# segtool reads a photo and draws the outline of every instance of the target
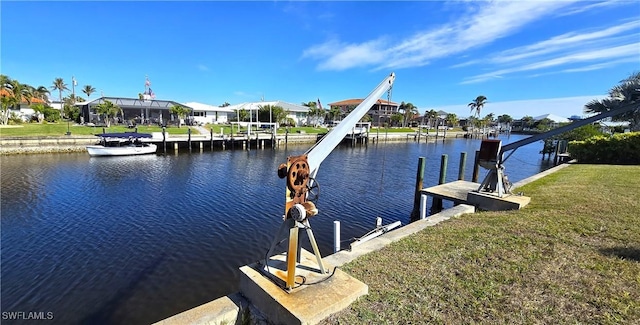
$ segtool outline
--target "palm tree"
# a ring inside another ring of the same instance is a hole
[[[63,78],[55,78],[54,82],[53,80],[53,84],[50,88],[53,90],[58,90],[59,92],[59,101],[62,101],[62,92],[66,90],[70,90],[67,88],[67,84],[65,84]]]
[[[19,103],[19,101],[16,102],[16,98],[14,95],[12,86],[11,82],[12,82],[11,78],[5,75],[0,75],[0,123],[5,126],[8,122],[10,112],[10,108]]]
[[[48,96],[50,93],[48,89],[44,86],[40,86],[36,88],[34,93],[34,97],[38,98],[46,102],[48,102],[49,101]]]
[[[438,117],[437,111],[436,111],[432,109],[428,111],[426,111],[424,116],[428,119],[428,123],[430,127],[432,122],[432,121]]]
[[[0,91],[5,90],[10,87],[10,84],[11,78],[5,75],[0,74]]]
[[[527,116],[529,115],[525,116],[521,119],[521,120],[523,124],[523,130],[526,127],[530,127],[532,124],[534,120],[532,116]]]
[[[342,113],[340,107],[336,106],[332,106],[329,112],[329,114],[331,118],[332,121],[335,121],[337,117],[341,116]]]
[[[55,78],[54,82],[53,80],[53,84],[50,88],[53,90],[58,90],[59,92],[59,100],[61,103],[63,99],[62,96],[62,92],[66,90],[69,90],[64,82],[63,78]]]
[[[487,99],[485,96],[482,95],[478,96],[471,102],[467,106],[471,108],[471,113],[473,113],[475,109],[475,113],[475,114],[479,119],[481,111],[481,110],[484,106],[486,103]]]
[[[510,115],[506,114],[505,114],[498,116],[498,118],[497,119],[500,124],[504,124],[507,125],[507,129],[509,129],[510,125],[513,120],[513,119]]]
[[[318,119],[321,115],[323,113],[321,109],[317,107],[317,102],[313,101],[310,101],[306,103],[303,102],[302,105],[308,107],[309,107],[308,115],[311,121],[312,120],[313,121],[312,125],[316,126],[317,124]]]
[[[447,126],[455,127],[457,125],[458,121],[457,115],[453,113],[448,113],[445,118],[445,123],[446,121]]]
[[[178,118],[178,127],[181,127],[182,121],[190,111],[189,108],[186,107],[179,104],[174,104],[174,106],[173,106],[169,109],[170,113],[175,114]]]
[[[85,85],[82,90],[82,92],[86,94],[88,98],[90,97],[92,93],[96,92],[96,89],[90,85]]]
[[[623,106],[636,104],[640,104],[640,72],[635,72],[615,86],[610,90],[607,98],[600,100],[593,100],[585,105],[585,112],[590,113],[599,113],[617,109]],[[640,131],[640,105],[637,105],[635,109],[612,117],[612,121],[629,121],[631,131]]]
[[[417,107],[411,103],[405,103],[403,101],[398,109],[399,111],[402,110],[403,112],[403,116],[402,127],[405,127],[408,123],[413,117],[414,115],[418,113]]]
[[[12,93],[16,100],[18,104],[25,102],[29,105],[31,104],[33,98],[32,87],[26,84],[22,84],[17,80],[14,79],[10,81],[10,85],[12,90]]]
[[[111,118],[115,117],[120,111],[121,113],[121,108],[110,101],[109,100],[105,100],[104,102],[96,106],[96,112],[101,115],[104,116],[107,129],[109,127],[110,127]]]

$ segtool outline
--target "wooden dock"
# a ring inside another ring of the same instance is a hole
[[[473,182],[459,180],[456,181],[422,189],[420,194],[435,198],[454,202],[454,204],[467,204],[472,205],[481,210],[496,211],[520,209],[530,203],[530,198],[525,196],[509,194],[505,195],[501,198],[494,193],[476,192],[481,184]]]

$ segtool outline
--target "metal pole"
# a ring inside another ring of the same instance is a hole
[[[465,152],[461,152],[460,156],[459,171],[458,176],[458,180],[464,180],[464,176],[466,167],[466,161],[467,153]]]
[[[333,227],[334,237],[334,253],[340,252],[341,248],[340,228],[340,221],[335,221],[333,222],[334,228]]]

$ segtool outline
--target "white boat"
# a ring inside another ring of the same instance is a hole
[[[151,143],[142,142],[141,138],[152,138],[151,134],[128,132],[123,133],[114,133],[96,134],[100,139],[98,143],[94,145],[86,146],[89,156],[116,156],[139,155],[156,153],[157,147],[155,144]]]

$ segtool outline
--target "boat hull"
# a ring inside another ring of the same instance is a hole
[[[123,156],[136,155],[151,154],[156,153],[157,149],[157,145],[153,144],[147,144],[143,146],[133,146],[111,147],[107,147],[100,145],[92,145],[86,147],[87,151],[90,156]]]

